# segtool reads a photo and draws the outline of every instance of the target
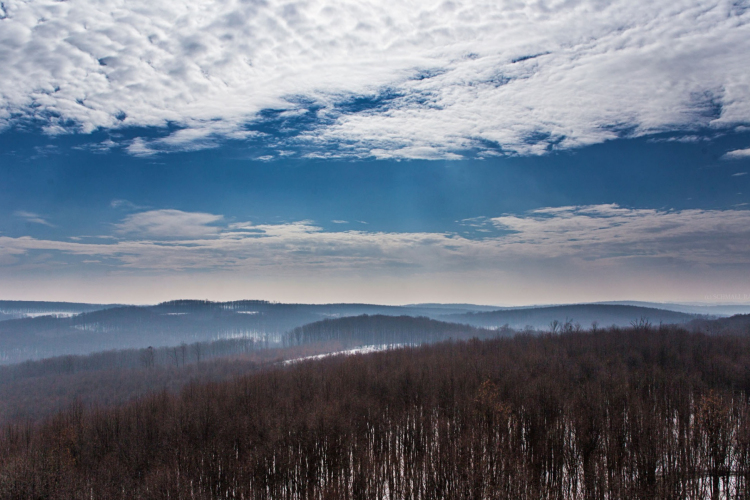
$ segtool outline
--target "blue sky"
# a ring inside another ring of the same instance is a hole
[[[0,18],[0,102],[0,298],[145,303],[185,297],[218,299],[261,298],[284,301],[467,302],[508,305],[626,299],[703,302],[750,302],[750,37],[750,2],[680,1],[661,6],[648,2],[354,2],[128,2],[65,1],[4,2]]]

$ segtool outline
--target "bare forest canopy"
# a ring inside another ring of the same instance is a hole
[[[182,343],[211,342],[215,340],[245,338],[281,345],[285,334],[295,328],[321,320],[363,315],[422,316],[437,320],[486,328],[547,329],[551,321],[578,323],[587,329],[595,321],[602,326],[626,326],[643,318],[653,323],[684,323],[698,317],[697,315],[637,306],[596,304],[544,307],[517,308],[488,311],[489,306],[477,306],[465,304],[419,304],[407,306],[388,306],[364,304],[286,304],[255,300],[221,302],[178,300],[151,306],[111,306],[88,304],[1,301],[5,312],[28,317],[0,320],[0,364],[17,363],[26,360],[73,354],[86,354],[105,350],[176,346]]]
[[[339,344],[331,343],[281,348],[268,347],[251,339],[234,339],[205,343],[186,344],[168,348],[110,351],[81,356],[70,355],[0,367],[0,426],[12,422],[36,422],[77,404],[87,407],[104,407],[128,402],[134,398],[161,391],[176,393],[188,383],[226,380],[286,361],[342,350]]]
[[[448,339],[488,338],[513,333],[508,330],[489,330],[437,321],[422,317],[363,316],[320,321],[294,329],[286,334],[283,343],[287,348],[252,338],[227,339],[166,347],[104,351],[87,355],[67,355],[0,366],[0,421],[27,419],[36,420],[68,406],[78,399],[89,404],[110,404],[162,389],[177,390],[191,377],[201,380],[219,380],[225,375],[242,373],[239,369],[250,361],[254,363],[272,363],[310,355],[324,354],[366,345],[414,345]],[[218,358],[230,359],[225,368],[220,361],[208,365],[190,366]]]
[[[737,315],[726,318],[709,319],[699,318],[692,321],[688,326],[694,331],[704,332],[708,334],[741,335],[750,335],[750,314]]]
[[[750,335],[705,335],[674,326],[632,328],[531,335],[443,343],[277,366],[221,382],[188,384],[178,393],[160,392],[120,406],[96,409],[78,405],[38,424],[8,424],[0,436],[0,498],[122,498],[126,498],[365,499],[393,498],[432,499],[747,498],[750,485]]]
[[[489,329],[442,322],[423,317],[364,315],[324,320],[295,328],[284,335],[280,344],[252,338],[225,339],[166,347],[112,350],[83,355],[66,355],[0,366],[0,424],[12,420],[37,420],[48,416],[78,401],[90,405],[106,405],[126,402],[131,398],[162,390],[177,391],[190,380],[200,381],[221,380],[248,370],[289,360],[335,353],[346,353],[354,347],[375,346],[381,349],[416,345],[444,340],[483,339],[514,335],[519,332],[507,328]],[[690,331],[712,334],[750,336],[750,315],[711,320],[697,319],[683,326]],[[547,330],[561,333],[576,331],[574,323],[552,322]],[[633,322],[643,327],[649,323]],[[527,330],[531,334],[540,334],[534,330]]]

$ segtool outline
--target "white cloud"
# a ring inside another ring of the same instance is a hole
[[[446,233],[399,233],[356,231],[325,231],[310,221],[277,224],[223,223],[223,216],[167,210],[148,211],[126,217],[116,228],[118,233],[129,238],[114,242],[95,243],[43,240],[27,237],[0,237],[0,254],[6,262],[15,261],[32,252],[56,252],[103,261],[117,268],[170,274],[192,269],[209,269],[274,276],[296,274],[303,276],[318,273],[381,275],[425,275],[447,273],[515,271],[553,267],[557,269],[585,269],[586,276],[608,269],[649,269],[665,273],[664,266],[683,272],[695,266],[708,269],[750,264],[750,210],[697,210],[667,211],[623,208],[616,205],[548,208],[517,215],[504,215],[487,221],[502,231],[495,233],[476,232],[475,237]]]
[[[222,216],[204,213],[183,212],[179,210],[167,209],[165,210],[153,210],[129,215],[120,223],[116,225],[117,232],[124,235],[137,236],[149,238],[199,238],[219,235],[220,227],[210,225],[222,220]]]
[[[149,207],[137,205],[133,203],[128,200],[122,199],[113,199],[110,204],[111,207],[117,209],[123,209],[135,211],[140,210],[144,210]]]
[[[734,150],[726,153],[722,158],[732,160],[750,158],[750,148],[744,149]]]
[[[38,214],[26,211],[21,210],[17,210],[13,212],[14,216],[22,218],[28,222],[33,223],[54,227],[52,224]]]
[[[750,10],[746,1],[708,0],[647,1],[643,0],[540,0],[386,2],[302,0],[298,2],[187,1],[45,0],[5,0],[0,35],[0,127],[31,118],[41,119],[49,133],[102,128],[178,125],[181,129],[162,139],[135,139],[126,149],[136,155],[214,147],[224,138],[248,138],[247,124],[268,108],[285,111],[277,118],[289,121],[313,105],[317,115],[313,128],[286,141],[314,155],[428,159],[461,157],[465,150],[498,146],[510,153],[531,154],[601,142],[622,134],[639,135],[669,130],[687,131],[702,127],[727,127],[750,122],[750,74],[746,69],[750,43]],[[371,99],[369,106],[340,106],[351,98]]]
[[[491,219],[497,227],[513,233],[503,240],[517,252],[530,258],[534,256],[549,258],[570,256],[589,260],[647,258],[706,264],[749,264],[750,260],[742,255],[744,245],[750,243],[750,227],[744,227],[750,220],[750,210],[702,210],[664,211],[649,209],[626,209],[613,204],[536,210],[523,216],[507,215]]]
[[[158,153],[158,151],[149,146],[148,143],[139,137],[133,140],[126,148],[129,153],[135,156],[144,157],[151,156]]]

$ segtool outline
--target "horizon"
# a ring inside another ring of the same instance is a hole
[[[227,300],[213,300],[205,298],[176,298],[155,302],[128,303],[124,302],[92,302],[44,300],[10,299],[0,298],[0,302],[49,303],[93,305],[105,306],[140,307],[148,307],[177,302],[205,302],[218,304],[238,302],[265,302],[270,304],[291,305],[364,305],[407,308],[411,307],[472,306],[486,308],[506,309],[559,307],[583,305],[633,305],[637,307],[647,307],[663,305],[694,307],[750,307],[750,301],[742,302],[690,302],[622,300],[587,302],[548,303],[534,303],[514,305],[490,304],[459,302],[390,303],[358,302],[288,302],[256,298],[233,299]]]
[[[683,302],[750,300],[750,78],[746,68],[750,51],[750,9],[745,2],[686,0],[668,4],[622,1],[482,3],[478,1],[369,4],[353,0],[335,4],[310,0],[257,4],[184,2],[118,4],[78,0],[57,4],[9,1],[0,7],[0,62],[5,70],[0,77],[0,298],[151,304],[178,296],[226,300],[250,296],[285,302],[413,303],[430,302],[520,305],[614,301]]]

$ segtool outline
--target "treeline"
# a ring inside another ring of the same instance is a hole
[[[375,345],[392,344],[415,345],[451,339],[490,338],[500,335],[509,335],[513,332],[509,329],[491,330],[464,325],[439,321],[423,317],[372,315],[358,316],[323,320],[295,328],[286,334],[283,339],[284,345],[299,345],[318,342],[338,341],[347,346],[358,345]]]
[[[689,326],[692,330],[714,335],[750,335],[750,314],[742,314],[725,318],[711,319],[697,319],[691,322]]]
[[[99,410],[71,409],[37,426],[7,426],[0,437],[0,498],[97,499],[133,498],[358,499],[560,499],[747,498],[750,491],[750,338],[744,337],[708,336],[674,328],[642,328],[606,330],[443,343],[358,356],[332,358],[263,371],[222,383],[188,385],[178,396],[162,392],[123,406]]]

